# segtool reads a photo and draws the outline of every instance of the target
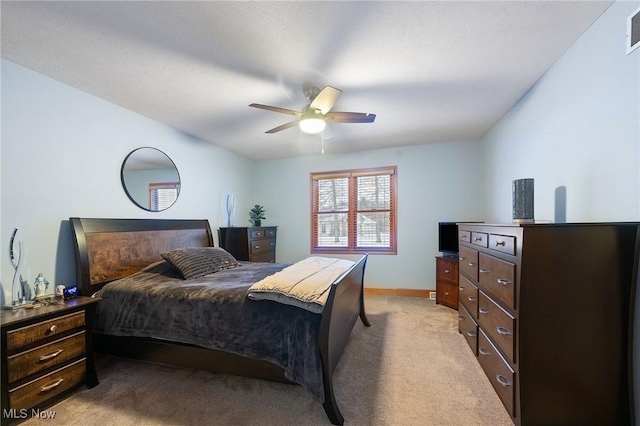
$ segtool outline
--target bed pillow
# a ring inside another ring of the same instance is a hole
[[[237,267],[239,262],[229,253],[222,248],[214,247],[195,247],[193,248],[183,248],[161,253],[161,256],[183,275],[182,276],[186,279],[196,278],[223,270]]]

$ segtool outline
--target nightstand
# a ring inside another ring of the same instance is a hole
[[[275,262],[276,258],[276,242],[277,226],[265,226],[263,227],[223,227],[218,230],[220,247],[232,254],[238,260],[254,262]]]
[[[30,309],[4,310],[0,313],[0,322],[2,345],[1,355],[2,391],[2,423],[24,418],[25,413],[30,413],[32,408],[44,406],[60,399],[84,384],[90,389],[99,384],[92,355],[92,331],[95,311],[100,298],[80,297],[66,301],[60,301]]]
[[[458,286],[459,278],[458,279],[459,262],[458,258],[446,257],[440,257],[436,257],[436,303],[444,305],[457,310],[458,306],[459,290]]]

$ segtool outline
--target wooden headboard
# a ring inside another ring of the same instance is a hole
[[[138,219],[108,219],[71,217],[70,223],[75,245],[76,275],[77,283],[82,295],[90,296],[109,282],[132,274],[157,261],[162,260],[160,253],[170,250],[187,247],[206,247],[213,246],[212,232],[207,220]]]

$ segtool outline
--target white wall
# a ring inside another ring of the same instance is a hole
[[[365,285],[371,287],[422,289],[435,289],[435,256],[439,254],[437,250],[437,221],[482,220],[482,145],[477,141],[468,141],[389,149],[373,150],[349,154],[333,155],[329,154],[298,158],[256,162],[255,203],[265,205],[267,212],[263,225],[278,225],[277,261],[294,262],[310,255],[310,173],[315,172],[397,165],[398,183],[398,255],[370,255],[367,266]],[[359,256],[344,256],[353,259]]]
[[[627,56],[625,50],[626,18],[640,5],[638,1],[616,1],[553,66],[525,96],[513,107],[483,139],[485,150],[484,186],[486,215],[488,220],[496,222],[510,222],[512,218],[511,205],[511,187],[513,179],[535,178],[535,219],[556,221],[555,198],[556,188],[565,186],[566,190],[566,222],[606,221],[631,221],[640,219],[640,49]]]
[[[17,240],[24,242],[27,248],[23,276],[31,285],[39,272],[43,272],[51,283],[75,284],[75,275],[72,239],[68,222],[68,217],[159,218],[209,218],[215,236],[217,227],[226,223],[224,204],[226,194],[232,191],[236,194],[238,210],[248,210],[252,188],[252,162],[248,160],[140,115],[65,85],[8,61],[2,59],[1,201],[2,205],[0,235],[2,287],[9,302],[13,272],[8,255],[9,239],[14,228],[18,229]],[[179,199],[170,209],[158,213],[147,212],[135,206],[127,197],[121,186],[120,177],[121,163],[129,152],[141,146],[153,146],[165,152],[176,163],[182,183]]]

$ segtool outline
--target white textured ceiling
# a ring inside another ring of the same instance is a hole
[[[307,102],[302,92],[303,84],[331,85],[343,91],[334,110],[376,113],[377,117],[373,124],[332,124],[324,145],[327,153],[481,138],[569,47],[609,5],[612,1],[434,1],[412,2],[393,1],[235,2],[75,2],[1,2],[1,57],[252,159],[264,159],[320,154],[321,135],[303,135],[296,127],[271,135],[264,131],[292,120],[291,116],[247,107],[253,102],[300,110]]]

